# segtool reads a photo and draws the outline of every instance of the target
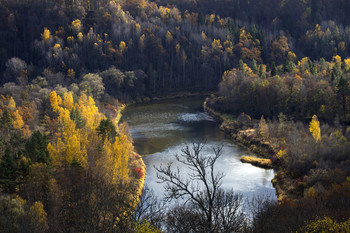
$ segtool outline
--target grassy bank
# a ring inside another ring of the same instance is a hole
[[[255,166],[262,168],[271,169],[272,167],[272,161],[269,159],[260,158],[256,158],[252,156],[242,156],[240,159],[241,162],[244,163],[249,163]]]

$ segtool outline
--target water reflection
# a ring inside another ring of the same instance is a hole
[[[178,165],[175,160],[175,154],[179,154],[185,143],[190,143],[200,140],[206,140],[206,148],[202,153],[211,153],[210,147],[223,145],[223,153],[216,165],[216,170],[225,173],[222,185],[225,188],[229,188],[241,193],[247,197],[254,195],[267,193],[275,195],[275,191],[271,183],[274,174],[273,170],[267,170],[254,167],[249,164],[243,164],[238,159],[243,155],[249,154],[249,152],[235,144],[219,129],[219,123],[215,122],[213,118],[204,113],[201,107],[204,99],[196,98],[189,99],[180,99],[164,101],[141,105],[135,105],[127,108],[124,114],[123,119],[130,125],[135,147],[138,153],[142,155],[147,155],[144,160],[147,167],[146,184],[150,187],[154,189],[155,194],[161,197],[163,194],[163,185],[157,183],[156,172],[154,166],[166,165],[169,162],[175,162],[174,166]],[[182,167],[184,177],[186,175],[186,169]]]

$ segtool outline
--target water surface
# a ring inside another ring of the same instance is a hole
[[[236,144],[219,129],[220,123],[216,121],[204,112],[202,106],[204,98],[195,97],[197,98],[186,98],[158,101],[147,104],[134,105],[127,108],[123,114],[123,120],[129,124],[134,142],[135,147],[137,152],[144,156],[144,161],[147,167],[146,184],[153,189],[157,196],[163,197],[163,184],[157,183],[156,171],[154,166],[158,167],[166,164],[170,162],[174,162],[174,167],[179,166],[175,158],[175,154],[180,154],[185,143],[189,144],[198,141],[206,141],[206,148],[202,154],[212,153],[210,147],[223,145],[222,155],[217,162],[215,169],[225,174],[222,185],[222,187],[232,189],[246,197],[254,195],[267,194],[275,197],[275,190],[272,185],[271,180],[274,175],[273,170],[263,169],[255,167],[249,164],[240,163],[240,157],[244,155],[249,155],[250,152]],[[179,167],[183,172],[184,178],[188,171],[183,167]]]

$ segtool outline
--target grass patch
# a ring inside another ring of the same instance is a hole
[[[232,122],[237,120],[237,117],[234,116],[229,114],[221,114],[221,116],[223,119],[223,120],[227,121]]]
[[[240,159],[241,162],[245,163],[249,163],[255,166],[263,168],[272,168],[272,162],[270,159],[256,158],[252,157],[254,156],[242,156]]]

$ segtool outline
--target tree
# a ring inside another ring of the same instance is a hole
[[[324,217],[323,219],[319,218],[318,218],[313,221],[308,222],[307,225],[301,228],[300,231],[307,232],[347,232],[349,231],[350,219],[347,220],[343,222],[338,222],[328,217]]]
[[[336,89],[337,87],[336,92],[341,101],[342,108],[344,120],[346,120],[346,101],[347,97],[349,94],[349,85],[347,80],[342,76],[341,76],[337,84]]]
[[[64,94],[63,99],[62,105],[70,111],[71,111],[74,105],[74,101],[73,97],[72,92],[68,92]]]
[[[16,190],[17,184],[18,170],[17,159],[17,155],[12,152],[10,148],[7,147],[4,154],[1,159],[0,166],[0,185],[3,191],[8,192],[13,192]]]
[[[321,137],[320,124],[318,120],[316,115],[315,115],[312,117],[312,121],[310,123],[310,131],[312,135],[316,142],[317,142],[321,141]]]
[[[8,104],[8,108],[13,111],[16,109],[16,104],[13,98],[14,97],[11,97]]]
[[[18,130],[22,129],[23,126],[24,128],[24,124],[22,116],[20,115],[18,110],[16,110],[13,115],[13,125],[14,129],[18,129]]]
[[[104,92],[105,88],[101,77],[98,74],[90,73],[83,76],[83,80],[80,84],[80,88],[83,90],[87,91],[88,96],[89,95],[92,95],[95,99],[99,99]]]
[[[61,97],[58,95],[57,94],[55,91],[52,91],[49,95],[51,106],[54,112],[57,112],[62,101]]]
[[[23,217],[25,213],[21,201],[18,199],[11,199],[10,197],[0,196],[0,214],[1,212],[0,219],[0,232],[4,232],[13,233],[19,232],[20,228],[20,221],[22,217]]]
[[[25,84],[27,77],[27,66],[26,62],[19,58],[15,57],[13,57],[6,62],[6,70],[4,74],[5,77],[7,82],[14,82],[16,81],[21,84]]]
[[[39,201],[37,201],[31,206],[29,212],[30,224],[31,232],[36,233],[40,233],[45,232],[48,230],[47,213],[45,212],[43,204]]]
[[[1,127],[10,128],[12,128],[13,124],[13,120],[11,116],[10,111],[6,108],[4,111],[0,120],[0,123]]]
[[[72,119],[75,123],[77,128],[83,128],[85,122],[84,121],[82,117],[80,112],[77,107],[76,107],[71,110],[70,115],[71,121]]]
[[[49,164],[51,160],[49,153],[47,149],[48,141],[46,136],[40,133],[42,132],[39,131],[35,131],[32,135],[30,139],[26,142],[25,147],[26,155],[30,158],[33,163],[37,162],[42,163]]]
[[[46,28],[44,28],[44,31],[41,35],[42,40],[45,42],[50,39],[51,35],[50,30]]]
[[[269,128],[267,124],[265,119],[264,118],[262,114],[261,119],[259,123],[259,131],[260,135],[264,137],[265,138],[269,137]]]
[[[155,227],[160,228],[165,216],[164,210],[165,208],[165,202],[159,201],[159,199],[155,195],[152,189],[151,189],[146,185],[143,190],[137,206],[132,216],[131,216],[133,221],[139,224],[145,223],[150,224]]]
[[[204,232],[231,232],[238,231],[244,222],[244,218],[240,209],[241,201],[241,197],[235,194],[231,191],[227,192],[221,188],[222,180],[225,174],[221,173],[216,173],[214,167],[216,162],[222,153],[222,147],[212,148],[214,154],[207,156],[201,155],[205,144],[199,143],[194,143],[191,147],[187,144],[182,150],[182,154],[175,157],[180,164],[187,166],[191,171],[186,179],[181,176],[180,169],[174,170],[171,163],[164,167],[156,167],[157,173],[157,177],[161,183],[165,183],[165,199],[169,200],[182,198],[190,209],[184,208],[191,211],[187,214],[196,218],[190,218],[198,220],[190,224],[193,231]],[[185,214],[181,210],[180,215]]]
[[[275,63],[273,62],[272,61],[271,70],[271,77],[275,76],[277,74],[276,67]]]
[[[28,170],[28,174],[26,177],[26,182],[22,185],[20,187],[21,194],[26,197],[26,200],[31,203],[37,201],[42,201],[45,205],[49,204],[51,187],[52,188],[55,181],[53,180],[51,175],[52,171],[48,165],[44,163],[35,163],[30,166]]]
[[[117,69],[113,66],[106,70],[104,71],[100,74],[106,87],[106,91],[110,94],[117,96],[117,95],[121,94],[121,88],[124,83],[125,75],[125,74],[118,69]]]
[[[99,136],[101,136],[102,140],[103,143],[106,138],[108,139],[106,140],[114,139],[116,135],[116,128],[111,119],[109,118],[101,120],[99,125],[97,129]]]
[[[82,28],[82,25],[80,20],[78,19],[77,19],[73,21],[72,20],[71,27],[75,34],[79,34],[77,33],[81,32]]]
[[[289,50],[289,46],[287,37],[283,36],[282,36],[277,40],[273,41],[272,45],[271,46],[271,54],[270,54],[272,62],[273,61],[282,63],[287,55],[287,54]]]
[[[251,63],[251,68],[253,72],[253,73],[257,74],[258,72],[258,67],[255,59],[253,59]]]

